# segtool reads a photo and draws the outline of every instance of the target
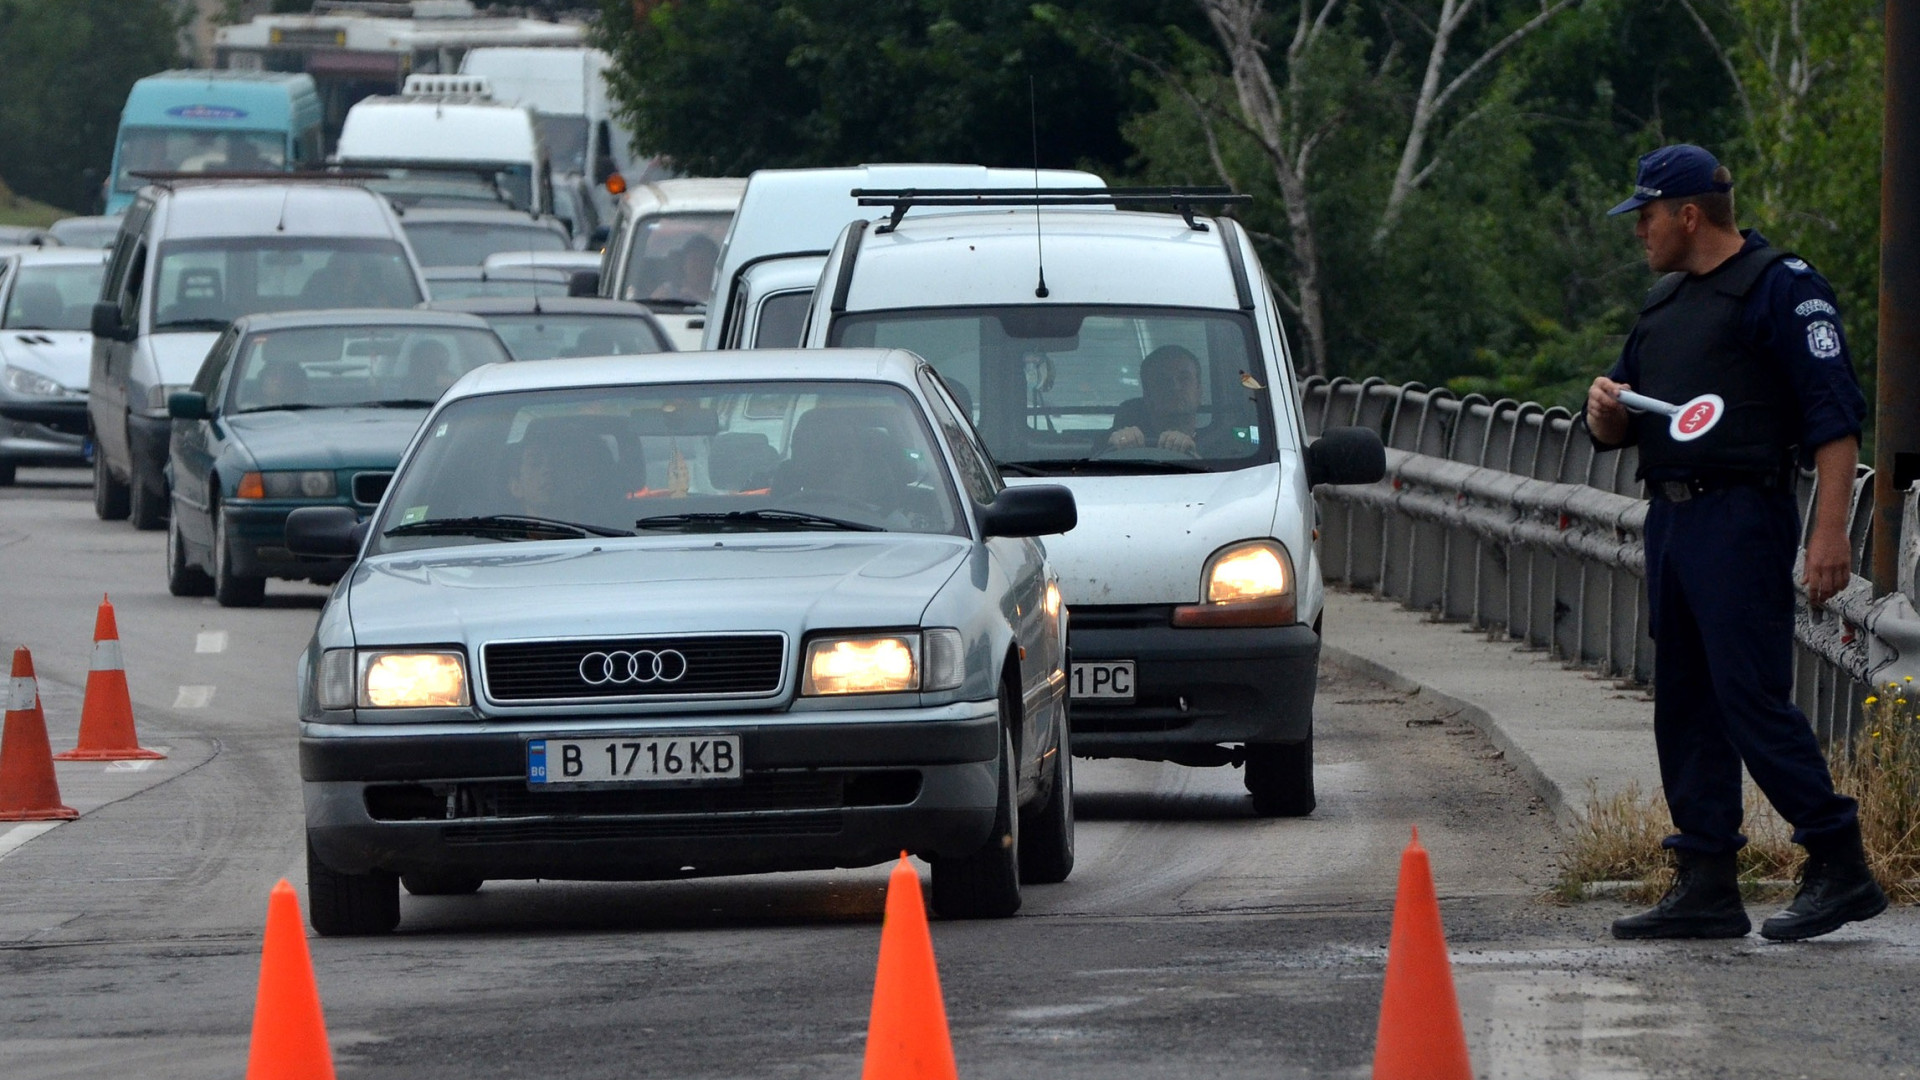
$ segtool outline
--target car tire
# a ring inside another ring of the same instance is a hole
[[[156,492],[141,480],[139,470],[136,465],[129,488],[128,519],[133,528],[144,531],[152,531],[163,527],[168,520],[167,507],[168,496],[164,490]]]
[[[11,486],[15,484],[17,478],[16,473],[16,464],[11,462],[0,463],[0,487]]]
[[[936,913],[948,919],[1001,918],[1013,915],[1021,904],[1020,877],[1019,818],[1015,805],[1016,787],[1013,743],[1004,725],[999,767],[999,794],[994,822],[986,841],[978,851],[964,857],[942,857],[932,862],[931,903]],[[1007,714],[1004,692],[1001,701],[1002,718]]]
[[[1312,739],[1310,733],[1307,739],[1298,743],[1247,744],[1246,749],[1245,784],[1252,797],[1256,814],[1265,817],[1302,817],[1310,815],[1317,805],[1313,778]]]
[[[184,538],[180,534],[180,525],[176,513],[168,525],[166,550],[168,589],[171,595],[178,597],[204,597],[214,594],[215,583],[212,577],[199,567],[188,563]]]
[[[484,877],[454,872],[418,872],[401,875],[400,883],[411,896],[440,896],[469,895],[478,891],[484,884]]]
[[[265,578],[239,575],[233,569],[225,514],[216,504],[213,549],[214,571],[213,575],[215,600],[223,607],[258,607],[264,601]]]
[[[375,871],[364,874],[346,874],[331,869],[318,858],[309,841],[307,855],[309,922],[315,931],[322,936],[365,936],[389,933],[397,927],[400,916],[398,876],[392,873]]]
[[[93,460],[93,503],[96,516],[99,520],[108,521],[122,520],[128,517],[130,511],[128,486],[115,479],[104,458],[104,453],[96,447]]]
[[[1020,876],[1023,884],[1052,884],[1066,881],[1073,869],[1075,856],[1072,766],[1068,729],[1064,717],[1054,751],[1055,773],[1046,799],[1038,805],[1021,811]]]

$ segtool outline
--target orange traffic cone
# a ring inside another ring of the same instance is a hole
[[[1419,842],[1416,828],[1402,859],[1374,1059],[1373,1080],[1472,1080],[1473,1076],[1427,853]]]
[[[246,1080],[335,1080],[325,1025],[296,892],[283,877],[271,890]]]
[[[890,878],[862,1080],[957,1080],[957,1073],[918,875],[903,853]]]
[[[79,815],[75,810],[61,804],[43,712],[38,698],[37,683],[29,651],[23,647],[15,649],[2,732],[0,736],[0,821],[72,820]]]
[[[113,609],[109,600],[104,595],[96,619],[91,667],[86,685],[77,748],[55,755],[55,760],[107,760],[162,759],[164,754],[138,746],[132,709]]]

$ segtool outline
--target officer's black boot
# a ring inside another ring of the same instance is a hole
[[[1675,848],[1677,868],[1673,884],[1659,902],[1648,912],[1615,920],[1611,927],[1614,937],[1621,939],[1678,938],[1728,938],[1745,936],[1752,927],[1740,898],[1736,857],[1733,852],[1711,855]]]
[[[1848,922],[1869,919],[1883,912],[1889,901],[1868,868],[1857,823],[1842,832],[1807,841],[1808,859],[1802,871],[1800,890],[1787,909],[1763,922],[1761,934],[1771,940],[1797,941],[1830,933]]]

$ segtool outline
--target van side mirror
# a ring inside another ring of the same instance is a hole
[[[131,340],[131,336],[121,317],[121,310],[118,303],[102,301],[94,304],[91,310],[90,328],[95,337],[111,340],[120,341]]]
[[[981,531],[985,537],[1031,537],[1066,533],[1077,525],[1077,507],[1072,492],[1063,485],[1043,484],[1003,488],[993,503],[981,512]]]
[[[1310,488],[1324,484],[1341,485],[1375,483],[1384,478],[1386,469],[1384,446],[1378,434],[1371,429],[1360,427],[1336,427],[1327,429],[1306,449],[1306,471]]]
[[[596,297],[599,292],[601,277],[599,270],[576,270],[569,276],[568,297]]]
[[[172,392],[167,399],[167,408],[169,416],[174,419],[187,420],[203,420],[211,418],[207,399],[204,393],[188,390]]]
[[[341,506],[314,506],[295,509],[287,517],[285,527],[285,541],[287,549],[296,555],[314,557],[356,556],[366,536],[368,523],[361,523],[352,508]]]

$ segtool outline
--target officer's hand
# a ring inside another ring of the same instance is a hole
[[[1603,376],[1595,379],[1590,387],[1586,407],[1586,418],[1589,431],[1602,442],[1618,445],[1626,440],[1630,415],[1618,397],[1620,391],[1630,389],[1630,384],[1616,382]]]
[[[1808,538],[1803,565],[1803,581],[1810,603],[1814,606],[1822,606],[1849,583],[1851,572],[1850,549],[1846,535],[1832,530],[1817,530]]]

